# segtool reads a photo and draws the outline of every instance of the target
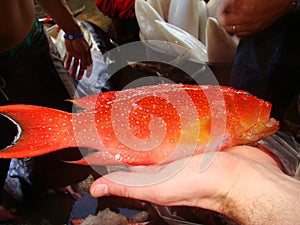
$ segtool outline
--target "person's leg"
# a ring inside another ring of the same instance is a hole
[[[0,195],[0,222],[10,221],[14,219],[14,217],[12,213],[3,206],[3,201],[4,189],[3,189],[5,182],[7,174],[9,168],[10,160],[4,159],[0,159],[0,188],[1,186]]]

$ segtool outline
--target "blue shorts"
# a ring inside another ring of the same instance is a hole
[[[272,103],[272,116],[279,120],[284,119],[293,97],[299,94],[300,80],[300,12],[299,9],[280,19],[270,27],[256,34],[241,38],[232,71],[230,85],[236,88],[248,91],[254,95]]]

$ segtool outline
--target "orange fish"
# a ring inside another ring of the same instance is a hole
[[[84,164],[109,165],[127,164],[132,165],[148,165],[169,162],[179,158],[208,151],[217,151],[232,146],[252,143],[274,133],[279,129],[279,122],[270,117],[271,104],[248,93],[225,86],[203,85],[161,84],[162,85],[147,86],[120,91],[114,91],[71,100],[82,111],[70,113],[49,108],[29,105],[9,105],[0,107],[0,112],[16,123],[19,127],[19,133],[12,145],[0,151],[0,158],[15,158],[32,157],[71,147],[81,147],[95,150],[76,163]]]

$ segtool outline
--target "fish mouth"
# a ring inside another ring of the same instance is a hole
[[[272,104],[266,101],[262,101],[264,102],[260,103],[264,105],[264,107],[262,107],[259,113],[258,118],[262,118],[257,126],[261,127],[263,130],[258,129],[258,131],[262,132],[266,136],[270,135],[276,132],[279,128],[279,121],[278,121],[275,119],[270,117],[272,106]]]
[[[268,136],[278,131],[280,127],[280,122],[273,118],[270,118],[268,122],[264,124],[266,132],[267,137]]]
[[[261,121],[255,124],[246,130],[244,130],[241,134],[236,137],[237,142],[240,144],[246,144],[253,143],[257,141],[273,134],[277,131],[279,130],[279,121],[273,118],[269,118],[268,120],[263,122]]]
[[[271,117],[267,123],[264,123],[265,126],[271,128],[277,129],[278,131],[279,127],[279,121],[275,120],[277,119],[272,118]]]
[[[265,125],[265,136],[268,136],[273,134],[279,130],[280,126],[280,122],[273,118],[270,118],[268,122],[263,124],[264,127]]]
[[[279,130],[280,124],[276,119],[272,118],[271,118],[266,122],[260,122],[256,124],[247,131],[246,134],[245,140],[247,140],[250,142],[255,142],[265,137],[269,136],[273,134],[277,131]]]

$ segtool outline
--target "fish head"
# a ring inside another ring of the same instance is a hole
[[[230,104],[227,104],[227,113],[227,122],[229,125],[229,130],[234,133],[233,137],[234,136],[238,144],[243,144],[256,141],[272,134],[276,132],[279,128],[279,122],[273,118],[270,118],[272,104],[262,99],[256,97],[248,92],[243,91],[239,90],[235,90],[235,93],[232,97],[233,101],[226,101]]]

